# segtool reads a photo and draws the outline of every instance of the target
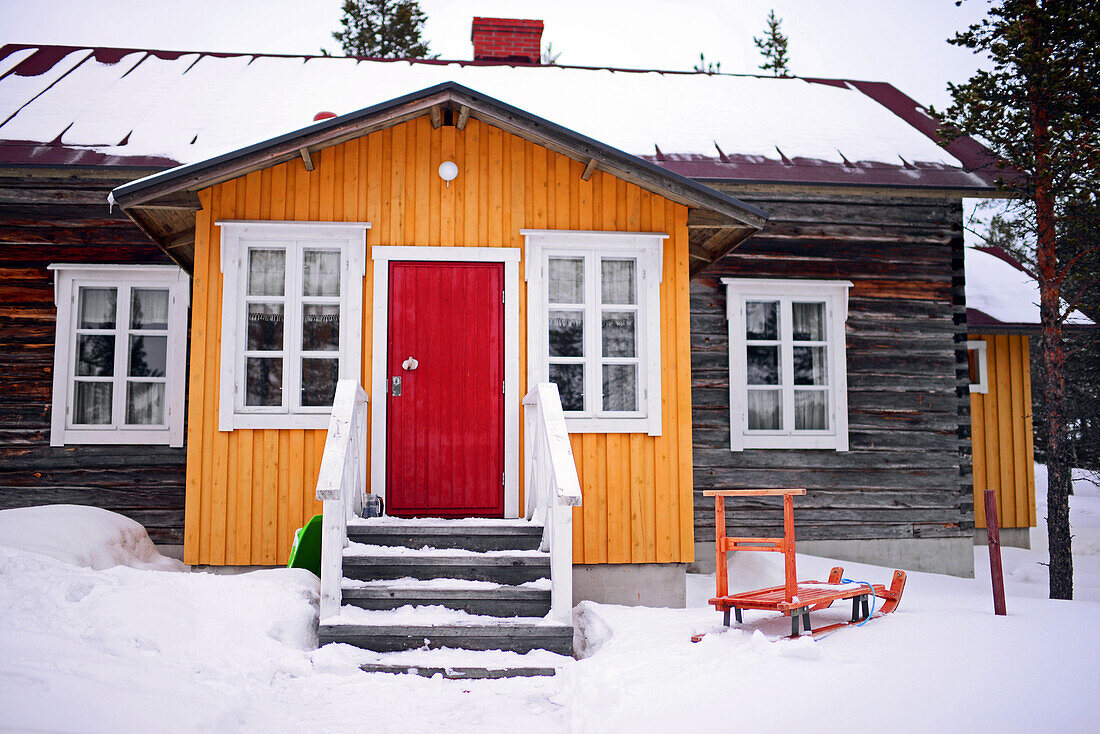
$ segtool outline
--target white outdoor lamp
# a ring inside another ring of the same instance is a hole
[[[445,161],[440,164],[438,171],[439,176],[446,182],[448,188],[451,181],[457,177],[458,173],[458,166],[452,161]]]

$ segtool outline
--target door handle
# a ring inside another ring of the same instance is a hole
[[[396,397],[401,396],[402,388],[402,380],[401,376],[393,376],[391,379],[391,395]]]
[[[409,371],[417,369],[418,362],[414,357],[410,356],[402,363],[402,368],[407,371]]]

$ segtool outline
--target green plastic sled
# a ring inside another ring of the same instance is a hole
[[[303,568],[312,572],[320,578],[321,562],[322,516],[319,514],[312,517],[305,526],[297,530],[288,563],[288,568]]]

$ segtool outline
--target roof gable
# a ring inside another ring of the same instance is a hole
[[[314,152],[422,116],[431,117],[433,127],[440,128],[446,115],[459,130],[472,118],[530,141],[585,164],[587,175],[598,169],[691,208],[694,221],[693,271],[702,268],[760,229],[768,217],[764,211],[677,174],[451,81],[368,108],[317,122],[302,129],[202,161],[177,167],[116,188],[111,199],[186,268],[190,266],[188,244],[193,241],[193,223],[188,213],[198,208],[197,190],[300,157],[308,168]]]

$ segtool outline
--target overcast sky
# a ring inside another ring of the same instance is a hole
[[[768,10],[774,8],[790,41],[791,68],[798,75],[889,81],[923,104],[946,105],[946,82],[966,80],[978,66],[970,51],[949,46],[945,39],[982,17],[988,0],[968,0],[957,8],[953,0],[637,0],[606,2],[588,0],[424,0],[419,5],[429,17],[424,31],[432,52],[449,59],[471,59],[470,26],[473,15],[543,19],[546,23],[543,44],[552,43],[561,64],[690,70],[703,51],[709,61],[721,62],[722,72],[757,73],[760,56],[751,39],[763,31]],[[0,0],[0,42],[53,43],[203,51],[294,53],[340,52],[330,33],[338,29],[343,0]]]

